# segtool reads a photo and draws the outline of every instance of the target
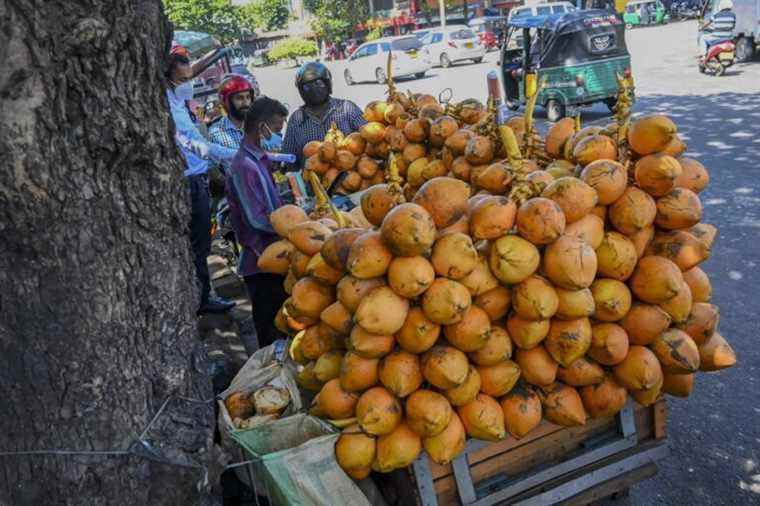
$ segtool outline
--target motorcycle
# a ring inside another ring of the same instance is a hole
[[[722,76],[727,68],[731,66],[736,62],[735,45],[730,39],[709,44],[705,55],[700,58],[699,63],[699,69],[701,73],[709,73],[715,76]]]

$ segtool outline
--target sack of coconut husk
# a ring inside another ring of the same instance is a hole
[[[280,341],[261,349],[252,355],[233,379],[229,387],[218,396],[218,424],[222,447],[232,458],[234,463],[246,460],[245,454],[231,436],[235,431],[257,427],[300,411],[303,405],[295,378],[295,370],[286,353],[287,348],[284,341]],[[253,473],[249,466],[235,468],[239,479],[253,489],[252,477]]]
[[[338,435],[334,433],[334,428],[320,419],[304,414],[296,414],[252,429],[236,431],[232,436],[247,452],[247,457],[255,462],[251,465],[256,474],[255,491],[260,495],[266,494],[271,504],[329,506],[334,504],[369,505],[384,506],[381,495],[370,478],[355,482],[340,469],[334,455],[334,445]]]

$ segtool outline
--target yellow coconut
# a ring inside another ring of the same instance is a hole
[[[448,399],[452,406],[462,406],[471,402],[476,398],[481,388],[481,381],[480,376],[475,367],[469,366],[467,377],[463,383],[453,388],[442,391],[444,395]]]
[[[623,281],[627,280],[632,274],[636,266],[638,257],[635,246],[632,241],[622,234],[612,231],[605,233],[603,241],[595,251],[597,258],[597,270],[599,275],[618,280]]]
[[[283,275],[287,274],[290,266],[290,260],[294,247],[288,240],[281,240],[273,243],[266,247],[257,261],[257,266],[264,272],[273,273]]]
[[[368,123],[364,125],[360,128],[360,132],[361,136],[367,143],[374,144],[380,143],[384,139],[385,131],[386,127],[382,123],[373,121]]]
[[[320,316],[320,320],[332,330],[341,335],[346,335],[350,333],[353,326],[352,315],[345,306],[344,306],[338,301],[336,301],[323,310]]]
[[[669,232],[661,232],[656,234],[647,249],[646,253],[650,255],[658,255],[669,259],[675,263],[682,271],[686,271],[696,266],[708,258],[710,254],[709,249],[691,233],[683,230],[677,230]]]
[[[344,429],[337,441],[335,447],[336,460],[343,470],[352,478],[356,480],[361,480],[368,477],[371,471],[371,466],[376,454],[376,439],[363,433],[358,425],[354,424]]]
[[[549,333],[544,341],[544,345],[553,359],[563,366],[566,367],[574,361],[584,355],[590,347],[592,334],[590,321],[586,318],[580,318],[575,320],[566,320],[552,319]]]
[[[306,275],[311,277],[322,283],[333,287],[341,279],[343,274],[341,270],[335,269],[328,265],[320,253],[316,253],[310,260],[306,268]]]
[[[377,442],[376,458],[372,466],[375,470],[385,473],[398,469],[408,467],[417,457],[421,451],[422,447],[422,443],[420,438],[406,423],[401,422],[391,433],[378,437]]]
[[[558,308],[559,302],[558,296],[553,286],[546,279],[539,276],[534,275],[527,278],[518,284],[513,288],[512,305],[515,312],[519,317],[529,320],[542,320],[550,318],[555,314]]]
[[[332,350],[321,355],[316,361],[313,368],[314,377],[319,381],[323,383],[339,377],[341,365],[344,354],[338,350]]]
[[[447,346],[441,346],[439,345],[432,348],[423,355],[421,362],[423,375],[428,382],[434,386],[441,389],[450,389],[462,384],[467,378],[469,368],[466,355],[458,349]]]
[[[493,274],[485,257],[480,256],[477,264],[474,270],[459,281],[463,285],[468,289],[471,295],[476,297],[494,289],[499,287],[499,280]]]
[[[401,350],[397,350],[384,357],[380,363],[379,367],[378,376],[381,384],[397,397],[404,398],[419,388],[423,381],[422,371],[418,356],[414,354]]]
[[[591,345],[587,353],[590,358],[603,365],[610,366],[616,365],[624,360],[627,355],[629,348],[629,340],[626,331],[619,325],[612,323],[599,323],[592,326],[592,336]]]
[[[568,320],[592,316],[595,309],[595,304],[592,292],[587,288],[576,290],[567,290],[559,287],[555,287],[557,303],[556,317],[564,320]]]
[[[476,306],[470,306],[458,323],[443,326],[444,334],[447,340],[458,349],[465,352],[470,352],[478,350],[485,346],[489,338],[491,331],[491,325],[489,317],[485,311]]]
[[[688,230],[691,234],[704,244],[707,249],[711,249],[717,234],[717,229],[715,226],[705,223],[699,223]]]
[[[423,445],[430,459],[440,465],[447,465],[455,458],[464,451],[466,443],[466,432],[461,420],[457,414],[452,412],[449,422],[445,429],[433,437],[427,437],[423,439]]]
[[[489,257],[489,263],[492,273],[504,284],[516,284],[533,274],[538,268],[540,261],[540,256],[537,248],[530,242],[520,237],[512,235],[505,235],[495,240],[491,245]]]
[[[514,344],[523,349],[529,349],[533,348],[543,341],[548,334],[550,327],[550,320],[545,320],[535,321],[525,320],[515,315],[511,315],[507,321],[507,330]]]
[[[530,384],[540,386],[549,385],[555,382],[558,369],[558,364],[542,345],[529,349],[517,349],[515,352],[515,361],[519,365],[523,379]]]
[[[494,398],[482,393],[477,395],[476,399],[465,405],[458,407],[457,412],[465,427],[467,434],[471,437],[487,441],[498,441],[506,438],[506,431],[504,423],[504,414],[500,406]]]
[[[412,353],[423,353],[432,347],[437,340],[440,333],[440,325],[434,323],[427,318],[421,308],[417,307],[412,307],[409,311],[403,326],[396,334],[396,339],[400,347],[406,351]]]
[[[380,358],[390,353],[395,343],[394,336],[390,335],[374,334],[368,332],[356,324],[350,332],[349,343],[350,349],[364,358]]]
[[[686,322],[691,312],[693,303],[690,289],[688,285],[685,281],[681,281],[677,295],[668,300],[659,304],[661,309],[668,313],[674,323],[679,324]]]
[[[291,204],[287,204],[277,209],[270,214],[269,219],[276,233],[283,238],[287,237],[290,230],[294,225],[308,221],[308,217],[304,211],[299,207]]]
[[[631,307],[632,301],[631,293],[628,287],[622,282],[617,280],[606,278],[598,278],[590,287],[595,303],[595,319],[605,322],[615,322],[620,320],[627,314]]]
[[[359,304],[354,317],[355,322],[368,331],[376,334],[393,335],[403,326],[409,307],[408,300],[398,295],[389,287],[381,286],[371,291]]]
[[[382,276],[386,273],[393,258],[393,255],[383,242],[380,232],[374,231],[368,231],[356,239],[350,247],[346,263],[346,267],[351,275],[360,279],[368,279]]]
[[[448,325],[461,321],[465,314],[471,306],[471,296],[469,290],[462,284],[455,281],[444,278],[436,278],[428,289],[423,295],[422,300],[422,307],[426,317],[435,323]],[[383,310],[387,311],[387,307]]]

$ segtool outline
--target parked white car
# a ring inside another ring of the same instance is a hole
[[[422,40],[430,61],[434,65],[439,65],[443,67],[449,67],[452,63],[467,60],[472,60],[476,63],[481,63],[486,53],[486,48],[481,43],[476,33],[466,25],[451,25],[443,29],[439,28],[431,30]]]
[[[542,15],[561,14],[577,10],[575,6],[571,3],[566,1],[561,1],[559,2],[550,2],[529,6],[515,7],[509,11],[508,20],[511,20],[517,17],[521,17]]]
[[[421,79],[432,66],[422,50],[423,45],[417,37],[411,35],[407,36],[381,38],[361,45],[352,55],[349,59],[344,74],[345,81],[349,85],[364,81],[374,81],[381,84],[385,83],[387,79],[386,73],[388,53],[392,53],[392,74],[393,78],[413,76]]]

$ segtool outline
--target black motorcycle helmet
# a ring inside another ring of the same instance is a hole
[[[296,74],[295,83],[303,100],[304,98],[303,85],[312,81],[321,80],[326,84],[330,95],[332,94],[332,77],[328,68],[322,62],[309,62],[302,65],[298,70]]]

